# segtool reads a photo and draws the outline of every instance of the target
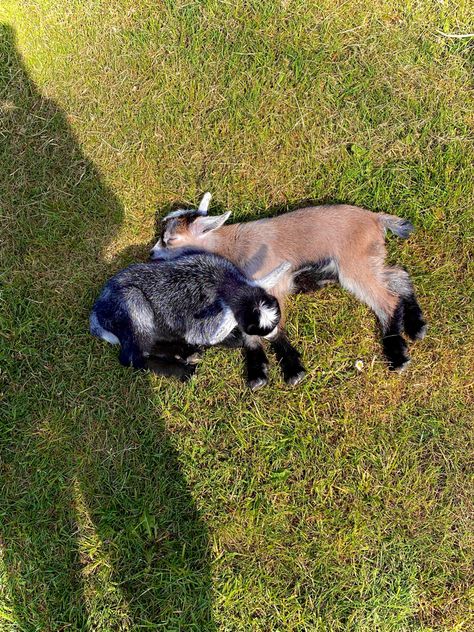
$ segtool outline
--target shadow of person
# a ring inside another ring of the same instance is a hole
[[[123,210],[119,201],[103,183],[96,167],[83,155],[64,114],[52,100],[42,97],[29,77],[17,51],[12,28],[0,24],[0,188],[3,321],[0,338],[2,365],[0,452],[0,577],[5,577],[0,617],[12,623],[12,629],[39,630],[79,629],[126,629],[150,626],[171,629],[212,630],[207,530],[194,504],[174,448],[167,434],[147,375],[122,369],[114,358],[116,352],[88,335],[88,312],[101,285],[112,270],[101,254],[120,226]]]

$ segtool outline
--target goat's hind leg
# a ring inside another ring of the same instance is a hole
[[[391,370],[401,372],[410,362],[405,341],[402,336],[404,326],[405,298],[408,294],[409,280],[408,275],[402,270],[398,268],[384,268],[382,263],[380,272],[376,272],[368,266],[353,266],[349,269],[340,269],[339,278],[341,285],[370,307],[377,315],[382,331],[382,343],[385,357]]]
[[[382,330],[382,341],[384,354],[388,362],[390,370],[401,372],[407,367],[410,361],[406,344],[401,334],[403,330],[404,308],[404,302],[401,297],[393,313],[381,322]]]
[[[147,368],[151,371],[160,376],[175,377],[183,382],[189,381],[195,373],[197,364],[202,350],[198,346],[190,345],[184,341],[177,340],[175,341],[160,341],[155,343],[147,360]]]
[[[132,336],[127,336],[126,338],[122,337],[121,342],[121,347],[119,355],[119,360],[122,365],[128,367],[132,367],[136,369],[147,369],[147,358],[145,354]]]
[[[411,340],[420,340],[425,337],[427,329],[427,324],[423,317],[422,311],[420,307],[413,291],[412,293],[403,299],[404,319],[404,331]]]
[[[394,294],[400,297],[396,317],[402,321],[401,328],[411,340],[416,340],[422,339],[426,334],[427,326],[420,307],[416,298],[411,280],[408,274],[404,269],[394,266],[385,269],[385,276],[387,280],[390,291]]]
[[[316,261],[303,264],[294,272],[293,279],[293,293],[297,294],[302,293],[308,293],[317,291],[321,289],[325,286],[339,281],[338,270],[336,262],[330,258],[323,258]]]

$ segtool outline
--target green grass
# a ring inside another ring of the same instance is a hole
[[[472,80],[474,39],[451,39],[439,33],[473,33],[472,6],[466,1],[284,1],[4,0],[0,7],[0,229],[1,248],[0,377],[0,631],[118,630],[218,631],[470,631],[474,629],[473,382],[472,253],[474,158]],[[269,388],[252,394],[244,386],[239,353],[215,349],[205,357],[194,383],[188,386],[120,368],[114,349],[88,336],[88,313],[101,284],[114,270],[145,255],[154,235],[156,215],[176,201],[195,203],[204,190],[213,191],[213,210],[232,209],[237,220],[249,219],[294,206],[302,200],[343,201],[410,218],[418,230],[407,242],[390,241],[391,256],[409,269],[430,324],[428,339],[412,347],[413,364],[404,376],[390,375],[384,367],[371,313],[337,287],[291,300],[289,330],[310,372],[295,390],[285,386],[274,367]],[[362,374],[353,369],[357,358],[365,362]]]

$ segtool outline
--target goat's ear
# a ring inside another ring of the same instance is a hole
[[[206,192],[203,196],[200,203],[198,208],[198,212],[202,213],[203,215],[207,215],[209,206],[212,196],[210,192]]]
[[[190,227],[191,230],[196,237],[199,237],[203,235],[219,228],[224,224],[231,214],[231,211],[229,211],[219,216],[205,216],[196,218],[191,224]]]
[[[278,282],[291,267],[291,263],[285,261],[274,269],[264,277],[255,281],[261,287],[267,291],[274,287]]]

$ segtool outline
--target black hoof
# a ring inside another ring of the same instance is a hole
[[[268,378],[266,377],[261,376],[248,381],[247,383],[249,388],[253,391],[259,390],[261,388],[267,385],[268,383]]]
[[[262,346],[259,346],[255,348],[245,348],[246,368],[246,382],[250,389],[254,391],[265,386],[268,382],[268,361]]]
[[[410,359],[407,352],[407,348],[403,338],[399,335],[392,335],[386,337],[383,339],[384,351],[388,364],[390,370],[400,372],[404,370],[408,366]]]
[[[413,336],[409,336],[414,340],[422,340],[426,335],[428,327],[428,326],[425,322]]]
[[[199,363],[202,359],[202,356],[200,352],[196,352],[191,355],[185,358],[186,365],[187,364],[194,365]]]
[[[403,362],[399,365],[395,366],[390,365],[389,367],[391,371],[398,373],[403,373],[407,368],[411,362],[412,361],[408,358]]]
[[[406,322],[404,329],[407,336],[412,340],[420,340],[424,338],[426,334],[427,330],[427,324],[422,320],[420,321],[412,322]]]
[[[253,391],[260,389],[268,383],[268,365],[263,363],[259,366],[247,366],[247,384],[249,388]]]
[[[303,369],[298,372],[298,373],[291,375],[285,376],[285,382],[288,384],[292,386],[296,386],[297,385],[303,380],[306,375],[306,371]]]
[[[389,370],[395,372],[401,373],[407,368],[411,361],[408,355],[404,354],[399,355],[388,358],[388,362]]]

